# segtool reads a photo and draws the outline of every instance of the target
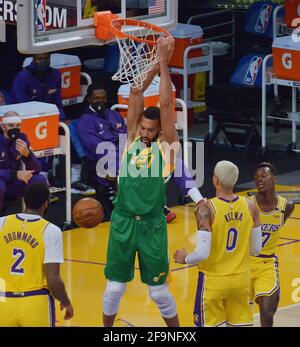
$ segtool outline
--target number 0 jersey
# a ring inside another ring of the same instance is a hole
[[[210,202],[214,215],[214,221],[212,225],[212,239],[210,257],[206,260],[199,263],[199,271],[211,276],[221,276],[236,275],[246,273],[250,270],[249,254],[251,233],[254,223],[247,201],[245,197],[237,197],[231,201],[226,200],[222,198],[212,198]]]

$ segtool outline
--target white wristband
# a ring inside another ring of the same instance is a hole
[[[257,255],[260,253],[262,246],[262,235],[261,226],[256,227],[252,228],[251,235],[250,251],[250,255]]]
[[[212,233],[208,231],[200,230],[198,231],[197,232],[197,242],[195,250],[193,252],[186,256],[185,261],[186,264],[196,264],[208,258],[210,253],[211,245]]]

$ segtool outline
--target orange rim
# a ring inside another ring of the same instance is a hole
[[[141,27],[153,30],[159,33],[164,33],[166,37],[171,35],[170,34],[167,30],[153,24],[142,21],[131,19],[125,19],[119,18],[118,19],[114,19],[111,23],[112,29],[116,37],[123,39],[129,39],[140,42],[145,43],[152,46],[157,44],[157,40],[150,40],[144,39],[127,34],[120,31],[123,25],[133,26],[137,27]]]

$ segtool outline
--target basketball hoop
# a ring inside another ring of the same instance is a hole
[[[148,73],[159,60],[157,40],[161,37],[167,37],[171,35],[167,30],[150,23],[133,19],[122,19],[115,15],[108,15],[107,12],[102,14],[98,12],[97,15],[106,17],[106,25],[98,16],[95,23],[106,27],[105,34],[107,38],[109,34],[114,36],[118,43],[120,54],[119,69],[112,78],[113,80],[117,80],[123,83],[129,84],[139,89],[141,89]],[[110,29],[107,30],[108,20],[110,23]],[[103,38],[98,35],[100,34],[96,34],[97,38]]]

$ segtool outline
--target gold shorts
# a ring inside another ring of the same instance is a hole
[[[251,259],[250,287],[250,301],[252,302],[261,296],[270,296],[280,289],[279,280],[278,259],[275,255],[273,256],[265,256],[267,257],[260,256],[256,257],[252,256]]]
[[[203,327],[216,327],[225,323],[229,326],[253,326],[253,316],[250,304],[249,303],[249,275],[245,276],[248,280],[239,281],[240,275],[218,277],[208,276],[201,272],[199,272],[198,284],[194,312],[194,321],[196,326]]]
[[[51,327],[55,326],[55,313],[54,300],[53,298],[46,289],[42,289],[35,291],[22,293],[22,294],[11,293],[1,294],[0,307],[0,327]]]

